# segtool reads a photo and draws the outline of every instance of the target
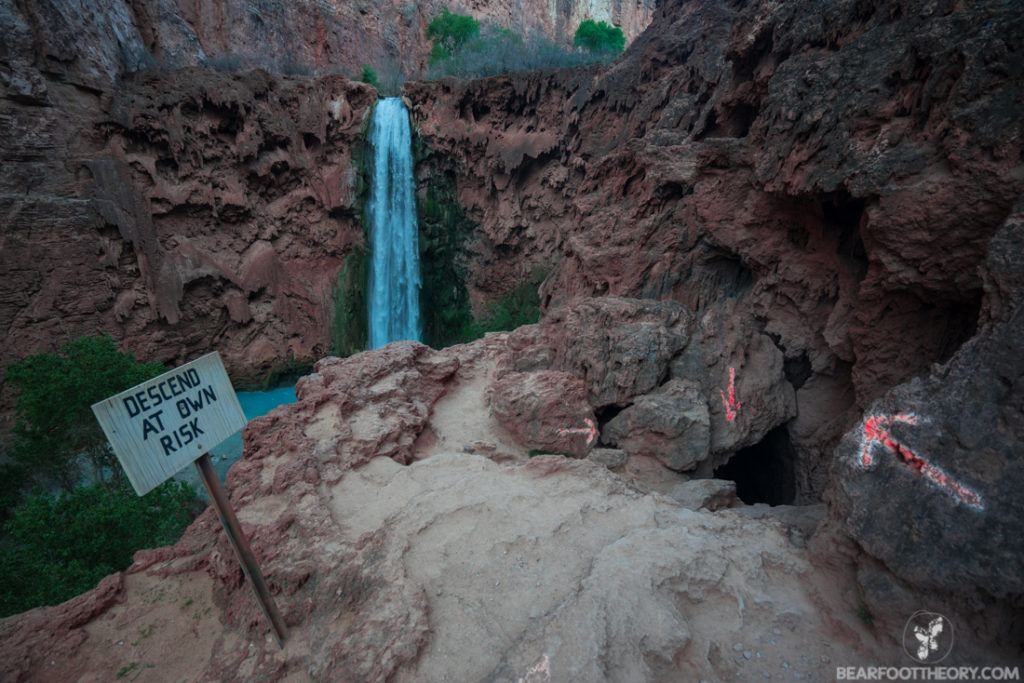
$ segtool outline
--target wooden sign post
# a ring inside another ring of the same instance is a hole
[[[137,494],[141,496],[165,481],[190,463],[195,464],[265,616],[270,624],[281,647],[287,637],[287,630],[250,547],[209,458],[209,450],[245,426],[246,420],[218,353],[213,352],[93,405],[92,409]]]

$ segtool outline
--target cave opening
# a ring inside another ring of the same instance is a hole
[[[597,425],[599,434],[604,434],[606,425],[632,403],[621,404],[623,405],[613,403],[602,406],[595,409],[595,416],[597,420]],[[607,445],[602,440],[602,444]]]
[[[772,506],[793,504],[795,497],[795,455],[786,425],[780,425],[771,431],[758,443],[738,451],[724,464],[714,470],[714,478],[734,481],[739,499],[749,505],[764,503]]]
[[[822,201],[823,227],[826,233],[833,235],[836,243],[836,252],[840,259],[845,262],[858,281],[863,279],[868,269],[868,259],[861,232],[865,216],[865,202],[863,198],[852,197],[847,191],[843,190],[826,196]]]

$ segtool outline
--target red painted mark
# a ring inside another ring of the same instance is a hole
[[[727,421],[731,423],[734,421],[743,403],[736,400],[735,389],[735,367],[729,367],[729,393],[727,402],[724,391],[720,390],[721,399],[726,412]]]
[[[980,509],[983,507],[980,495],[958,482],[939,467],[933,464],[894,438],[888,429],[896,422],[917,425],[919,421],[916,415],[909,414],[867,416],[863,424],[859,460],[862,468],[867,469],[875,464],[873,450],[880,444],[899,457],[913,469],[939,488],[967,505]]]
[[[587,426],[583,428],[565,428],[557,430],[559,434],[583,434],[587,435],[586,443],[590,445],[597,435],[597,429],[595,423],[590,418],[585,418],[584,422]]]

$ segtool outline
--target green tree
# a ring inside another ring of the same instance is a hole
[[[104,473],[108,473],[114,486],[122,484],[123,474],[91,410],[91,405],[161,373],[164,369],[160,363],[140,363],[131,355],[120,352],[109,336],[79,338],[62,346],[58,354],[41,353],[29,356],[11,365],[6,372],[6,380],[17,392],[12,458],[30,475],[43,477],[57,483],[66,491],[72,491],[79,476],[77,462],[80,455],[86,455],[99,481],[106,481]]]
[[[621,28],[609,24],[603,21],[597,22],[589,19],[581,22],[574,36],[573,44],[577,47],[582,47],[593,53],[617,54],[623,52],[625,45],[625,38]]]
[[[379,88],[379,84],[377,75],[375,71],[371,66],[364,64],[362,68],[361,76],[360,80],[365,83],[372,85],[375,88]]]
[[[451,13],[446,7],[442,13],[431,21],[427,29],[427,36],[433,43],[430,59],[430,64],[449,58],[461,49],[471,39],[478,35],[480,27],[479,22],[471,16]]]
[[[141,498],[124,486],[114,488],[98,485],[77,488],[72,492],[55,497],[38,491],[14,510],[3,528],[4,534],[0,541],[0,618],[38,606],[57,604],[92,588],[105,576],[130,566],[135,550],[175,543],[199,510],[194,491],[187,483],[171,481],[162,484]]]

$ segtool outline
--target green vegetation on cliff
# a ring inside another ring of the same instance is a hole
[[[535,269],[526,281],[522,282],[492,304],[482,318],[474,320],[462,331],[465,341],[479,338],[490,332],[512,330],[520,326],[540,322],[540,304],[538,288],[546,276],[545,270]]]
[[[574,46],[583,48],[594,54],[609,54],[613,55],[621,53],[625,46],[625,36],[620,28],[603,21],[598,22],[588,19],[581,22],[574,36]]]
[[[458,202],[454,177],[448,173],[433,171],[422,181],[417,206],[420,241],[421,272],[423,284],[420,297],[425,343],[437,349],[482,338],[488,332],[512,330],[521,325],[536,323],[541,315],[538,288],[547,273],[542,269],[534,270],[528,278],[489,306],[487,312],[479,318],[473,315],[467,284],[470,241],[477,227]],[[429,153],[423,145],[422,138],[415,136],[414,151],[418,164],[424,161]]]
[[[480,23],[472,16],[456,14],[451,12],[446,8],[428,24],[426,35],[433,43],[430,59],[431,64],[450,58],[465,47],[468,42],[480,33]]]
[[[422,286],[420,300],[424,337],[424,342],[436,349],[465,341],[465,330],[473,321],[466,284],[466,244],[476,226],[465,215],[454,196],[454,180],[443,176],[432,180],[426,189],[425,197],[418,202],[418,212]]]
[[[70,492],[80,477],[78,461],[83,454],[92,466],[95,480],[121,484],[123,473],[90,409],[93,404],[161,373],[165,369],[160,363],[140,363],[131,355],[120,352],[110,336],[81,337],[62,346],[57,354],[43,353],[31,355],[11,365],[6,371],[6,381],[17,392],[12,458],[27,474],[50,481]]]
[[[352,162],[356,172],[355,200],[363,230],[363,244],[357,246],[346,256],[332,292],[331,353],[341,358],[366,350],[368,343],[368,318],[366,289],[368,284],[370,257],[370,246],[367,207],[372,171],[372,152],[369,141],[369,130],[373,117],[373,106],[367,113],[361,136],[363,144],[354,146]],[[364,71],[374,72],[368,67],[364,67]]]
[[[370,65],[363,64],[360,79],[361,81],[370,85],[376,88],[379,87],[379,82],[375,71]]]
[[[202,507],[189,484],[169,481],[140,498],[129,488],[122,470],[92,412],[91,405],[159,374],[165,369],[160,363],[143,363],[120,351],[110,336],[80,337],[62,346],[58,353],[40,353],[29,356],[7,368],[6,381],[17,391],[12,456],[16,464],[3,466],[2,513],[9,517],[0,529],[0,617],[42,605],[56,604],[94,587],[102,577],[130,566],[135,550],[174,543]],[[31,482],[62,488],[60,495],[38,488],[19,504],[26,486]],[[92,486],[75,486],[83,479],[79,468],[83,459],[92,466]]]
[[[366,290],[368,274],[368,250],[363,246],[357,246],[347,256],[338,277],[333,293],[334,312],[333,310],[331,349],[333,354],[342,357],[348,356],[366,349],[368,336],[368,316],[366,296]]]
[[[125,487],[87,486],[56,497],[37,491],[14,510],[0,537],[0,618],[39,606],[57,604],[93,588],[105,576],[128,568],[136,550],[174,544],[201,508],[191,487],[186,483],[169,481],[140,498]]]
[[[539,31],[522,36],[506,28],[490,23],[481,24],[470,16],[454,14],[446,9],[429,24],[427,35],[433,42],[428,77],[479,78],[509,72],[564,68],[609,60],[623,50],[624,36],[620,28],[587,20],[581,27],[582,35],[578,32],[575,48],[552,40]]]

